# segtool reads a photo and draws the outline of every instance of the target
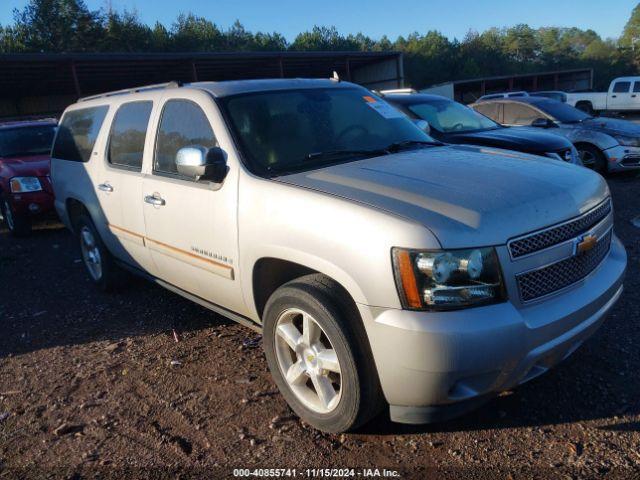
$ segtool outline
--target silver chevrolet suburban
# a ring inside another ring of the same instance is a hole
[[[407,423],[433,422],[457,416],[497,394],[538,376],[568,356],[596,330],[621,294],[627,253],[613,232],[612,204],[607,184],[595,172],[546,158],[475,146],[447,146],[435,141],[379,97],[356,85],[337,80],[245,80],[239,81],[159,85],[83,98],[64,112],[52,152],[52,174],[58,214],[78,238],[84,264],[94,284],[105,290],[121,287],[123,269],[138,273],[181,295],[263,333],[263,345],[273,378],[292,409],[308,423],[328,433],[357,428],[388,404],[392,420]]]

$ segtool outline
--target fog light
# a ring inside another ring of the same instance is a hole
[[[32,204],[29,204],[28,208],[31,213],[36,213],[40,211],[40,209],[39,205],[35,203],[30,203]]]

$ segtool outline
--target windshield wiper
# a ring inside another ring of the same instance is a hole
[[[404,148],[416,146],[443,146],[444,143],[436,141],[412,140],[405,140],[403,141],[395,142],[387,146],[385,150],[392,153],[400,150]]]
[[[382,155],[388,153],[387,149],[371,149],[369,150],[365,149],[355,150],[344,149],[342,150],[332,150],[328,151],[314,152],[308,154],[303,158],[306,160],[311,160],[333,158],[338,157],[361,156],[373,156]]]

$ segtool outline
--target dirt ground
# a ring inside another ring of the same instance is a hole
[[[0,231],[0,478],[225,478],[233,476],[233,468],[296,468],[296,478],[319,477],[331,472],[307,472],[307,468],[322,467],[391,469],[404,478],[640,478],[640,283],[640,230],[630,222],[640,214],[640,178],[621,176],[609,179],[616,210],[616,231],[626,246],[630,260],[624,295],[600,331],[561,366],[512,392],[507,392],[471,414],[445,424],[415,427],[392,424],[385,413],[356,433],[336,436],[317,433],[294,418],[271,380],[257,334],[143,280],[134,279],[126,290],[116,294],[101,294],[89,284],[73,237],[54,222],[39,227],[30,238],[17,240]],[[179,329],[182,340],[176,343],[171,328]],[[355,477],[369,472],[356,469]]]

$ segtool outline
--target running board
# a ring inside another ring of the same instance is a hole
[[[183,290],[169,283],[124,262],[116,260],[116,263],[123,268],[136,275],[141,276],[169,290],[210,310],[257,332],[262,334],[262,326],[248,318],[233,312],[225,308]]]

